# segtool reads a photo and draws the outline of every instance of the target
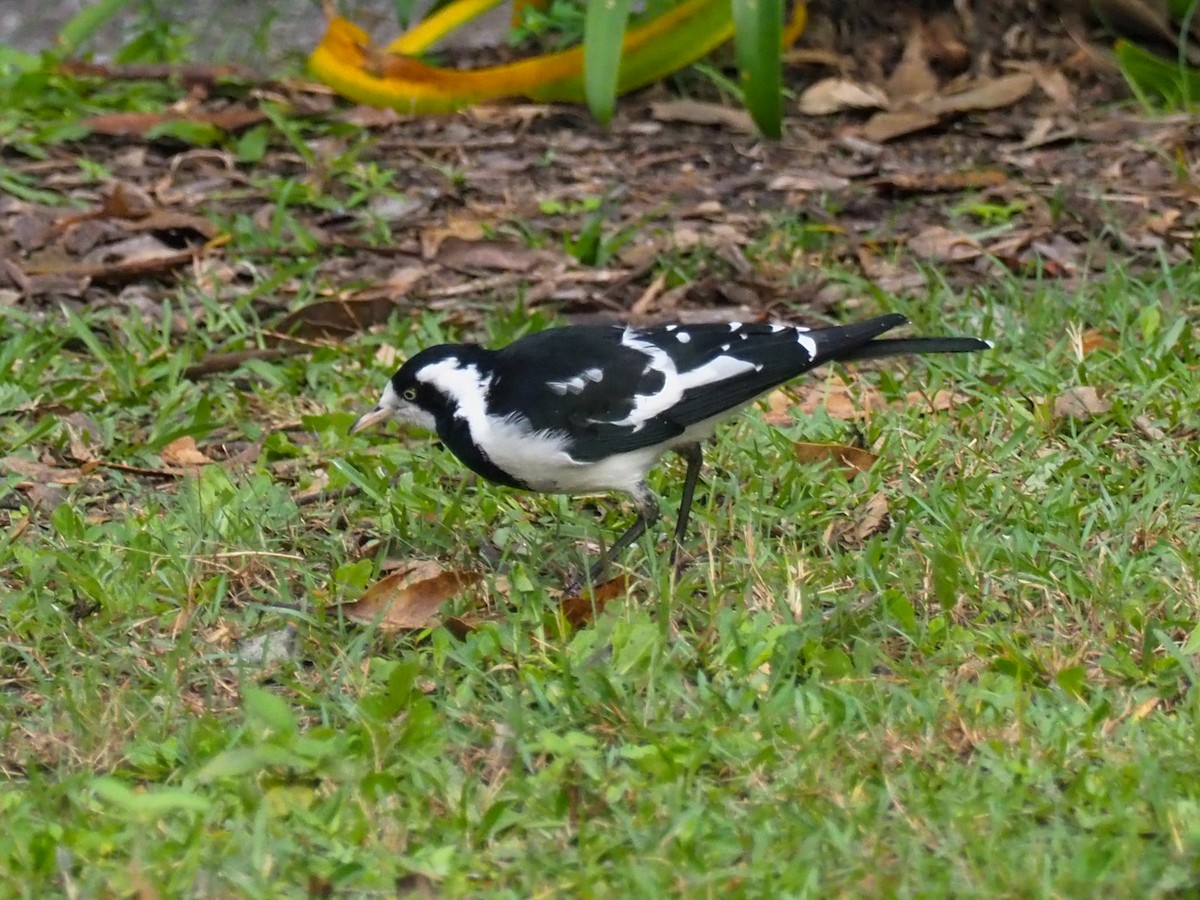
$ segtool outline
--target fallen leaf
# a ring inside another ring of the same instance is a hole
[[[1101,397],[1095,387],[1088,386],[1074,386],[1056,396],[1053,407],[1053,416],[1055,420],[1072,419],[1086,420],[1108,412],[1111,408],[1111,402]]]
[[[907,406],[912,407],[923,406],[928,412],[943,412],[970,402],[974,399],[960,392],[947,389],[938,389],[931,395],[921,391],[912,391],[907,394],[905,400]]]
[[[622,575],[595,586],[593,592],[566,597],[562,600],[560,608],[564,618],[575,629],[587,626],[602,612],[609,602],[627,594],[628,588],[628,578]]]
[[[910,238],[907,245],[912,252],[923,259],[939,262],[961,262],[977,258],[984,252],[974,239],[966,235],[938,225],[934,225],[927,228]]]
[[[369,587],[358,600],[342,605],[340,609],[347,619],[364,624],[378,622],[381,629],[387,631],[420,629],[429,626],[443,603],[480,579],[478,573],[444,570],[434,561],[418,561],[381,579]]]
[[[925,29],[919,24],[911,28],[900,60],[887,81],[887,93],[892,100],[912,100],[926,97],[934,93],[938,87],[938,80],[930,65],[926,48]]]
[[[756,129],[750,116],[745,110],[714,103],[690,100],[676,100],[650,103],[650,111],[654,119],[664,122],[680,122],[692,124],[722,126],[731,131],[747,134],[754,133]]]
[[[1164,440],[1167,436],[1163,429],[1160,428],[1156,425],[1146,416],[1139,416],[1134,419],[1134,424],[1143,435],[1150,440],[1156,442]]]
[[[1082,355],[1087,355],[1100,350],[1116,350],[1116,343],[1113,338],[1098,329],[1086,329],[1079,337],[1079,348]]]
[[[95,420],[83,413],[72,412],[61,417],[61,422],[68,435],[69,456],[75,461],[81,463],[94,462],[99,459],[96,449],[99,445],[103,434]]]
[[[890,525],[889,508],[886,492],[880,491],[873,495],[855,511],[854,516],[840,518],[831,523],[826,530],[823,539],[825,543],[830,549],[850,550],[861,548],[869,538],[886,530]]]
[[[4,470],[28,480],[27,484],[18,484],[18,488],[28,487],[28,483],[68,485],[77,484],[85,474],[95,468],[95,463],[82,467],[60,468],[22,457],[9,455],[0,459],[0,470]]]
[[[808,383],[799,389],[793,388],[781,388],[768,395],[766,399],[768,410],[764,417],[765,422],[775,425],[790,425],[795,421],[796,415],[810,415],[822,408],[830,417],[842,421],[852,421],[865,417],[870,411],[886,407],[886,401],[880,392],[866,383],[854,381],[848,382],[841,377],[836,376],[823,383]]]
[[[386,321],[398,307],[398,299],[389,296],[369,295],[361,297],[343,297],[315,302],[287,314],[271,330],[277,335],[309,340],[316,339],[345,339]]]
[[[803,114],[813,116],[828,115],[850,109],[884,109],[888,104],[888,99],[885,93],[877,87],[843,78],[833,77],[819,80],[803,91],[798,100],[798,109]]]
[[[861,545],[870,537],[886,530],[889,524],[889,506],[886,492],[880,491],[875,494],[860,508],[855,529],[855,537]]]
[[[794,191],[798,192],[835,191],[847,188],[851,183],[850,179],[821,169],[796,169],[785,171],[774,177],[767,185],[767,189],[773,191]]]
[[[1004,172],[994,169],[968,169],[951,171],[926,170],[914,172],[896,172],[870,181],[871,186],[902,194],[911,193],[924,193],[957,192],[997,187],[1008,182],[1008,177]]]
[[[1039,88],[1053,103],[1057,107],[1062,110],[1073,111],[1075,107],[1074,91],[1070,81],[1061,70],[1042,64],[1035,64],[1032,69],[1032,74]]]
[[[862,126],[861,137],[876,143],[885,143],[896,138],[922,131],[937,125],[940,121],[940,116],[918,107],[896,111],[882,111],[874,115]]]
[[[954,114],[1003,108],[1014,104],[1029,94],[1035,85],[1035,79],[1030,73],[1022,72],[995,78],[981,79],[969,84],[964,90],[928,99],[921,104],[923,109],[937,115]]]
[[[797,459],[802,463],[834,462],[848,478],[868,470],[878,458],[876,454],[862,448],[845,445],[802,442],[795,442],[793,446]]]
[[[478,270],[524,272],[538,271],[558,258],[555,252],[549,250],[534,248],[515,240],[469,240],[454,236],[447,236],[440,241],[435,257],[437,263],[447,268],[462,271],[474,271]]]
[[[212,112],[198,110],[190,113],[170,112],[124,112],[103,114],[85,118],[79,123],[95,134],[107,136],[144,137],[152,130],[169,124],[183,122],[214,126],[223,131],[232,132],[266,120],[267,114],[259,109],[232,106],[225,109]]]
[[[160,453],[160,458],[165,465],[176,468],[198,467],[211,464],[215,462],[198,449],[195,439],[189,436],[183,436],[167,444]]]
[[[419,237],[422,259],[433,260],[437,255],[442,243],[449,238],[456,238],[470,242],[479,241],[485,238],[485,224],[476,216],[459,215],[450,217],[440,226],[423,229]]]

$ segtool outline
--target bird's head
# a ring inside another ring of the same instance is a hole
[[[375,408],[361,416],[350,428],[351,435],[391,419],[403,424],[414,425],[430,432],[437,432],[438,420],[453,416],[459,407],[460,399],[452,389],[456,386],[453,378],[447,379],[446,375],[461,372],[483,350],[474,345],[447,345],[428,348],[411,357],[395,373],[386,386]]]

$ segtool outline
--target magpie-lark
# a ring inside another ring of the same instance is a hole
[[[683,541],[702,459],[701,442],[712,434],[716,425],[762,394],[821,364],[908,354],[975,351],[990,348],[990,342],[966,337],[880,339],[879,335],[907,322],[904,316],[892,314],[845,326],[813,329],[783,324],[739,324],[668,325],[646,328],[627,326],[570,326],[534,333],[494,351],[471,343],[431,346],[412,357],[393,375],[375,409],[360,417],[351,429],[351,434],[390,418],[434,432],[460,461],[488,480],[515,488],[570,494],[616,490],[630,494],[637,507],[638,519],[591,569],[593,579],[659,517],[659,507],[645,480],[648,472],[667,449],[683,455],[687,467],[670,560]]]

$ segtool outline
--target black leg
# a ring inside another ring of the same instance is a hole
[[[658,519],[659,513],[658,502],[644,485],[640,489],[640,494],[634,496],[638,512],[638,518],[628,530],[624,532],[589,570],[589,579],[594,583],[599,581],[600,577],[609,564],[644,533],[650,525]]]
[[[697,443],[677,448],[677,452],[686,460],[687,466],[683,491],[670,556],[670,565],[675,566],[678,552],[685,540],[692,502],[702,462],[702,447]]]

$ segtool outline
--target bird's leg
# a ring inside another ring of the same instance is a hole
[[[678,551],[682,548],[686,535],[693,498],[702,462],[702,450],[699,442],[676,448],[677,452],[685,459],[687,466],[683,491],[678,514],[672,547],[670,553],[670,564],[675,567]]]
[[[589,570],[589,580],[593,583],[597,583],[606,568],[621,553],[640,537],[659,516],[659,504],[646,486],[640,485],[638,493],[633,496],[637,506],[638,519],[624,532]]]

